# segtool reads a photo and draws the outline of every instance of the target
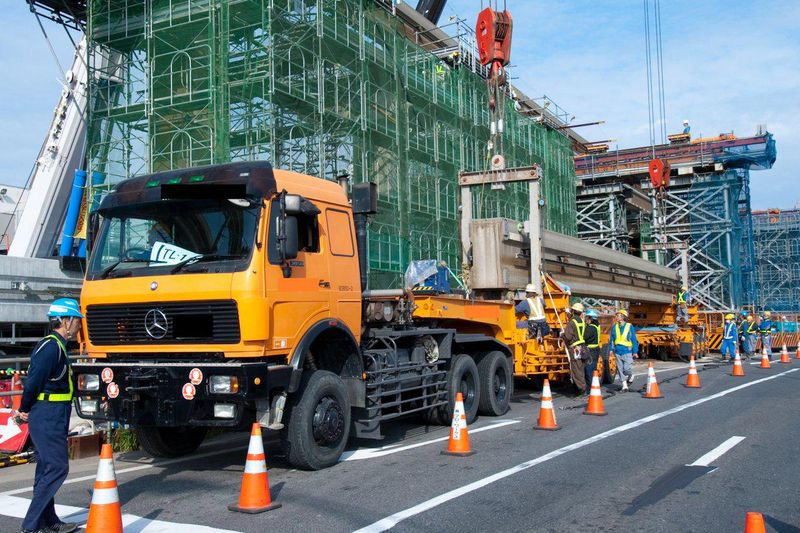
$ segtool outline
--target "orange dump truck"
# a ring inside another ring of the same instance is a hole
[[[381,422],[415,413],[435,423],[449,424],[456,391],[463,392],[469,422],[479,414],[500,415],[508,409],[515,376],[565,376],[569,363],[554,337],[541,346],[518,327],[511,303],[468,300],[457,296],[415,296],[407,290],[366,290],[366,218],[377,209],[374,184],[354,185],[352,203],[336,183],[273,168],[260,161],[165,172],[126,180],[105,196],[89,224],[91,252],[82,293],[86,362],[74,365],[79,414],[85,418],[133,425],[145,450],[156,456],[176,456],[195,450],[211,427],[245,429],[254,421],[279,434],[291,464],[315,470],[336,463],[350,436],[381,438]],[[548,318],[555,329],[565,319],[555,311],[566,307],[568,299],[549,278]]]

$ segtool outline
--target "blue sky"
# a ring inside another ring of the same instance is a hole
[[[795,169],[800,168],[800,61],[800,3],[795,0],[742,1],[738,0],[663,0],[662,15],[666,103],[669,132],[678,131],[684,118],[691,120],[693,133],[708,136],[731,130],[740,135],[754,134],[758,125],[764,123],[777,140],[778,160],[772,170],[751,173],[753,207],[792,207],[800,200]],[[591,1],[587,0],[507,0],[515,22],[512,53],[515,81],[531,98],[546,94],[581,122],[605,119],[606,124],[579,130],[589,140],[616,139],[620,147],[649,144],[648,130],[642,0]],[[4,7],[0,37],[0,69],[7,74],[0,91],[0,183],[24,184],[46,132],[61,89],[55,64],[33,16],[21,0]],[[480,0],[450,0],[440,23],[456,13],[473,24],[481,4]],[[60,26],[45,23],[63,66],[71,60],[71,46]]]

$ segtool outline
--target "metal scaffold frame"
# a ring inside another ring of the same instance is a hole
[[[800,298],[800,210],[775,210],[753,212],[753,222],[758,284],[761,290],[759,304],[760,309],[782,312],[796,312]]]
[[[624,197],[618,194],[610,194],[599,196],[582,196],[577,199],[577,235],[581,239],[622,252],[629,253],[629,236],[627,222],[627,212],[624,202]]]
[[[397,283],[410,259],[440,258],[459,270],[457,172],[486,169],[489,115],[483,69],[474,62],[474,39],[459,32],[456,49],[429,50],[416,44],[410,30],[389,10],[369,0],[180,0],[140,1],[90,0],[88,25],[91,108],[89,134],[89,167],[109,175],[109,184],[143,173],[238,160],[269,159],[274,166],[332,180],[349,173],[355,183],[372,180],[378,184],[380,213],[371,221],[369,243],[370,282],[386,286]],[[575,235],[575,190],[571,143],[563,132],[548,128],[531,116],[518,113],[510,96],[506,101],[504,150],[508,166],[540,165],[544,170],[543,195],[547,202],[546,226],[552,230]],[[476,213],[522,220],[528,218],[525,189],[511,183],[502,191],[483,186],[474,196]]]

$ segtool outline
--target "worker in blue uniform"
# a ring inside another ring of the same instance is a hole
[[[723,329],[723,338],[721,348],[721,358],[724,362],[727,356],[732,363],[735,358],[737,341],[738,341],[738,334],[736,325],[734,321],[734,316],[731,312],[725,315],[725,323]]]
[[[622,386],[621,391],[626,393],[633,381],[633,360],[638,358],[638,341],[635,330],[632,325],[628,322],[628,312],[624,309],[619,309],[616,314],[616,323],[611,329],[609,345],[609,356],[616,356],[617,372],[620,378]]]
[[[771,311],[764,311],[763,318],[759,326],[759,330],[761,337],[762,347],[767,349],[767,354],[771,354],[772,350],[771,339],[772,332]]]
[[[81,326],[82,315],[77,300],[62,297],[51,304],[48,315],[52,333],[44,338],[34,347],[18,414],[20,420],[28,423],[31,438],[35,447],[36,461],[35,479],[32,500],[22,524],[23,533],[35,532],[39,533],[46,532],[68,533],[77,530],[77,524],[63,523],[55,513],[54,497],[68,474],[68,460],[67,439],[73,394],[72,372],[66,348],[67,342],[75,337]]]
[[[688,120],[684,120],[683,123],[683,134],[690,134],[691,128]]]
[[[753,315],[747,315],[746,320],[742,326],[746,358],[749,360],[753,357],[755,349],[757,336],[759,335],[759,326]]]

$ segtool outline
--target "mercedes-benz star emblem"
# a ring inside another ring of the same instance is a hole
[[[166,315],[159,309],[152,309],[145,314],[145,330],[150,337],[154,339],[161,339],[166,336],[168,328],[168,321]]]

